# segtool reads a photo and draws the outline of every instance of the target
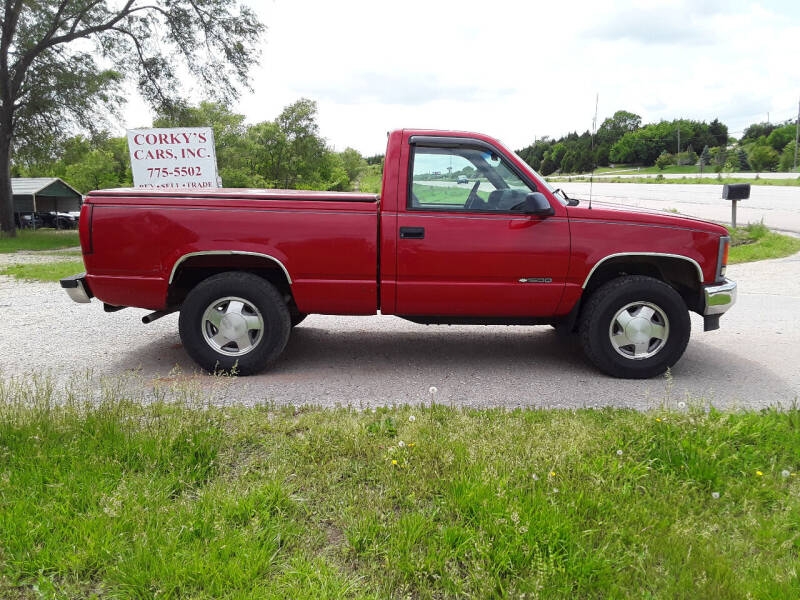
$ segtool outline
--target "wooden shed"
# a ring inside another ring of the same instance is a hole
[[[76,190],[59,178],[12,178],[12,188],[14,208],[14,212],[19,213],[44,212],[63,212],[80,211],[83,196]]]

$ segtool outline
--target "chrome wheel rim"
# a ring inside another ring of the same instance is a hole
[[[628,359],[639,360],[650,358],[663,349],[667,342],[669,334],[669,321],[664,311],[656,305],[648,302],[638,301],[627,304],[614,315],[609,328],[609,336],[611,344],[617,353]]]
[[[214,301],[204,311],[201,322],[201,327],[204,338],[211,348],[220,353],[231,356],[241,356],[253,350],[258,344],[263,336],[264,330],[264,321],[259,311],[250,301],[237,297],[226,297]]]

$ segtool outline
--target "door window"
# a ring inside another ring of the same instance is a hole
[[[521,179],[501,156],[483,149],[465,147],[453,148],[427,147],[418,145],[413,147],[413,163],[412,182],[407,207],[413,210],[456,211],[467,212],[512,212],[521,208],[526,195],[536,190]]]

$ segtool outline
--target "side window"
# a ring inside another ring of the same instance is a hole
[[[413,163],[412,181],[407,206],[413,210],[423,210],[471,212],[509,212],[515,209],[533,189],[517,176],[500,156],[482,149],[464,147],[454,148],[418,146],[413,147],[412,159]]]

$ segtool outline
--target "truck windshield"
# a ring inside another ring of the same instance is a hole
[[[555,188],[546,181],[544,177],[527,164],[518,154],[509,151],[525,168],[537,184],[540,184],[553,194],[559,201],[566,205],[567,201],[563,196],[559,189]]]

